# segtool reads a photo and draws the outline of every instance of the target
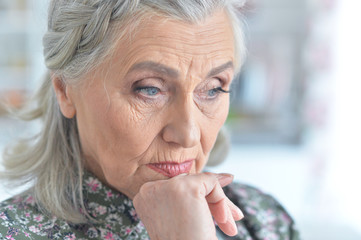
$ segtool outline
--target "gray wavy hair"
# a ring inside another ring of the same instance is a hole
[[[28,183],[32,184],[30,191],[34,196],[38,205],[48,213],[73,223],[84,223],[89,215],[80,214],[80,208],[85,210],[82,190],[83,160],[79,137],[75,118],[67,119],[61,114],[51,82],[52,77],[57,77],[68,83],[76,84],[82,76],[94,68],[109,56],[115,45],[117,39],[130,33],[121,27],[132,26],[135,31],[137,25],[148,15],[159,15],[192,23],[201,21],[217,10],[223,9],[227,11],[233,25],[237,55],[237,66],[241,66],[245,52],[242,29],[239,16],[240,10],[245,0],[107,0],[51,0],[49,10],[48,29],[43,39],[45,63],[49,71],[40,88],[33,98],[31,102],[19,115],[24,120],[34,120],[39,119],[43,121],[41,131],[35,136],[29,139],[20,141],[14,146],[7,148],[4,154],[3,163],[5,170],[1,173],[0,178],[7,181],[11,187],[18,186]],[[210,156],[209,164],[213,165],[223,159],[229,144],[222,131]]]

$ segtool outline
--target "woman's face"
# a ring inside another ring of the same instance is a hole
[[[81,143],[87,167],[106,183],[132,199],[145,182],[170,178],[186,171],[191,174],[201,172],[207,160],[218,133],[228,114],[229,94],[221,92],[220,88],[228,91],[234,74],[233,65],[235,61],[233,31],[229,20],[225,12],[218,12],[200,24],[190,24],[173,20],[166,20],[160,17],[154,17],[142,24],[135,35],[120,40],[110,58],[83,79],[85,83],[78,86],[67,86],[67,96],[72,105],[77,120]]]

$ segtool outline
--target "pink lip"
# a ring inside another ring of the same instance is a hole
[[[165,176],[172,178],[180,174],[187,173],[191,172],[190,171],[194,160],[190,160],[180,163],[171,162],[153,163],[146,165],[153,170],[162,174]]]

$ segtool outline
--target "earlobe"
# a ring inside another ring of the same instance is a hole
[[[76,113],[76,110],[73,102],[69,96],[69,86],[59,77],[53,77],[52,80],[53,87],[56,95],[59,106],[61,111],[64,116],[65,117],[70,119],[74,117]]]

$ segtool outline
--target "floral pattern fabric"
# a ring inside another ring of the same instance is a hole
[[[0,240],[28,240],[32,239],[36,240],[55,239],[74,240],[97,239],[115,240],[124,239],[131,240],[140,239],[145,240],[150,239],[144,226],[137,216],[132,201],[124,195],[104,185],[95,177],[89,173],[84,174],[84,183],[83,188],[85,200],[85,204],[90,215],[97,220],[97,223],[81,224],[72,224],[55,217],[50,217],[39,210],[31,194],[22,194],[0,203]],[[291,218],[279,203],[270,196],[263,193],[256,189],[246,185],[238,184],[232,184],[224,189],[226,194],[234,203],[240,207],[246,217],[242,220],[237,222],[239,233],[236,237],[229,237],[225,235],[217,228],[218,239],[226,240],[297,240],[299,237]]]
[[[299,240],[300,236],[298,230],[296,229],[294,221],[280,203],[276,201],[273,197],[264,193],[258,189],[247,185],[234,183],[224,188],[224,192],[230,199],[234,203],[242,210],[244,217],[241,221],[235,222],[238,229],[238,235],[234,237],[230,237],[225,235],[221,232],[223,240]]]

